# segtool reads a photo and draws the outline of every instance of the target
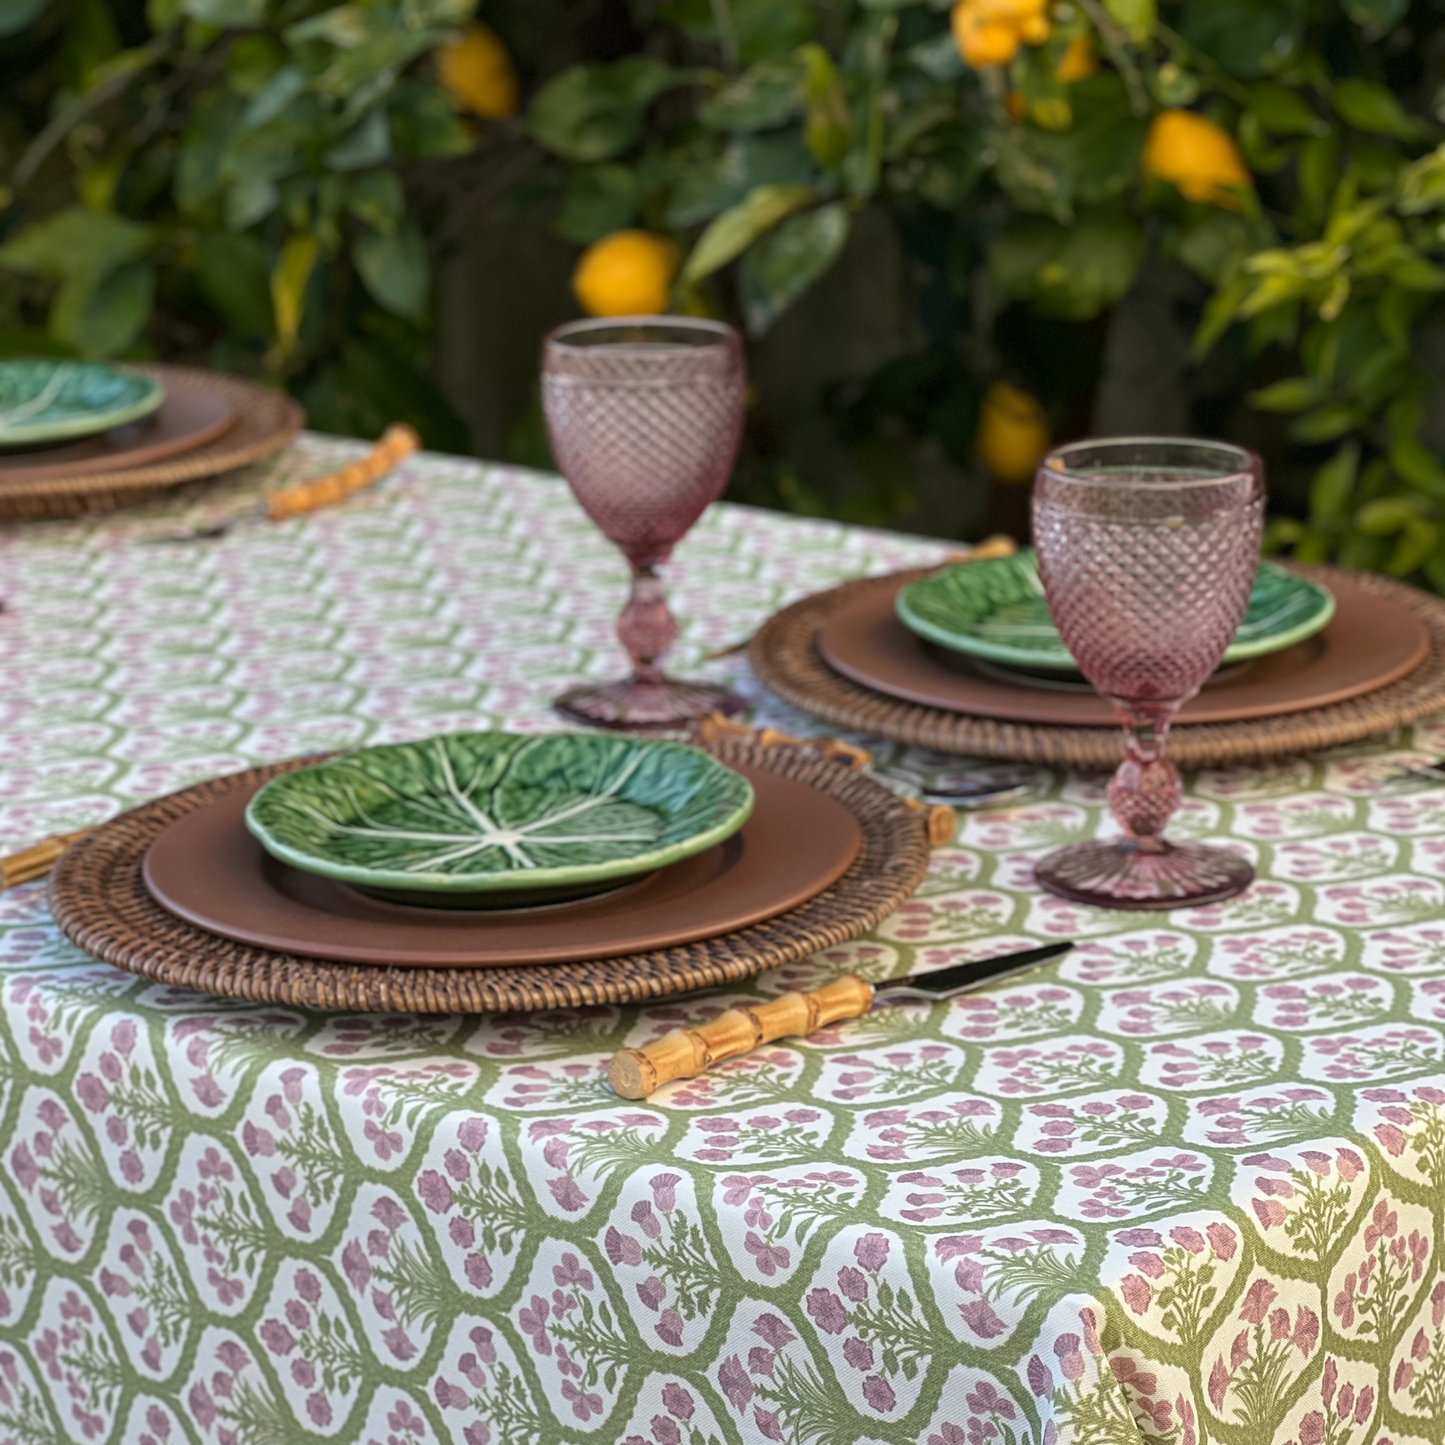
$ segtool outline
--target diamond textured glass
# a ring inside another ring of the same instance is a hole
[[[1053,622],[1086,678],[1114,706],[1126,733],[1126,757],[1108,784],[1107,801],[1125,837],[1070,845],[1047,856],[1036,867],[1036,878],[1049,891],[1078,902],[1122,909],[1169,908],[1221,900],[1241,892],[1254,878],[1249,864],[1227,849],[1166,841],[1163,829],[1181,801],[1181,780],[1165,752],[1168,728],[1179,707],[1196,693],[1218,665],[1246,610],[1258,562],[1263,513],[1263,469],[1254,454],[1228,444],[1183,439],[1133,438],[1076,443],[1054,450],[1040,466],[1033,497],[1033,531],[1041,578]]]
[[[625,555],[632,569],[631,591],[616,631],[632,662],[632,676],[614,683],[574,687],[556,701],[560,711],[595,726],[657,728],[676,726],[715,711],[738,712],[742,703],[718,685],[670,679],[659,664],[678,633],[657,573],[675,546],[727,484],[737,452],[744,411],[745,369],[740,338],[730,326],[708,320],[666,317],[574,322],[552,332],[544,343],[542,389],[547,426],[556,463],[588,516]]]

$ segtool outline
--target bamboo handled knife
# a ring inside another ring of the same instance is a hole
[[[607,1076],[612,1089],[623,1098],[641,1100],[672,1079],[695,1077],[725,1059],[741,1056],[783,1036],[805,1036],[831,1023],[860,1016],[879,1006],[908,1000],[943,1001],[1016,976],[1070,951],[1073,941],[1061,941],[1039,947],[873,984],[849,973],[811,992],[790,992],[766,1003],[743,1005],[697,1027],[676,1029],[641,1049],[622,1049],[611,1059]]]

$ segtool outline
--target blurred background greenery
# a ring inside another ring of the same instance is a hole
[[[191,361],[270,379],[303,399],[317,428],[373,435],[397,418],[414,422],[432,446],[547,465],[534,376],[540,334],[569,315],[671,309],[729,317],[748,332],[754,396],[734,496],[768,505],[955,536],[1022,527],[1032,466],[1050,437],[1141,431],[1222,435],[1259,449],[1269,465],[1272,549],[1386,571],[1445,590],[1445,14],[1427,0],[614,0],[0,0],[0,351]]]

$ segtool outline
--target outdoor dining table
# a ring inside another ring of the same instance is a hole
[[[1161,1441],[1174,1445],[1439,1445],[1445,1438],[1445,788],[1390,780],[1389,759],[1445,754],[1445,719],[1366,747],[1191,778],[1178,832],[1227,841],[1256,865],[1260,881],[1229,904],[1154,915],[1087,910],[1041,893],[1030,860],[1105,826],[1101,779],[1053,774],[1025,805],[965,815],[916,896],[865,938],[721,995],[508,1016],[338,1015],[230,1001],[154,985],[89,959],[57,932],[40,882],[0,896],[0,1440],[156,1444],[331,1440],[386,1445],[699,1445],[770,1440],[828,1445],[1003,1445]],[[7,852],[200,780],[302,753],[468,728],[556,729],[549,701],[564,683],[620,671],[612,630],[624,567],[554,477],[421,454],[375,491],[310,517],[185,546],[153,545],[154,511],[10,528],[0,542],[0,846]],[[686,539],[674,603],[684,627],[674,669],[733,684],[768,723],[796,734],[822,729],[765,696],[740,655],[705,662],[788,600],[847,578],[941,559],[945,544],[722,504]],[[619,1100],[603,1081],[611,1053],[727,1007],[855,970],[873,979],[1065,937],[1079,947],[1035,977],[937,1006],[901,1005],[755,1054],[638,1103]],[[356,445],[307,436],[270,473],[163,509],[167,525],[352,456]]]

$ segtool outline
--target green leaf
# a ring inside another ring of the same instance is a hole
[[[584,247],[610,233],[630,226],[636,218],[639,193],[639,182],[636,170],[620,163],[604,163],[573,169],[557,224],[557,234]]]
[[[70,344],[83,357],[101,359],[120,355],[134,344],[150,319],[156,289],[156,269],[149,260],[131,260],[99,277],[73,276],[61,286],[49,316],[50,328],[57,338]]]
[[[345,204],[350,213],[374,230],[386,233],[394,230],[405,212],[405,199],[398,176],[390,170],[375,170],[348,177],[345,184]]]
[[[762,335],[781,312],[831,266],[843,248],[849,229],[849,212],[842,202],[834,202],[786,219],[745,253],[738,274],[748,328],[753,336]]]
[[[932,80],[949,83],[959,79],[967,69],[950,30],[946,29],[931,39],[914,45],[906,52],[907,58]]]
[[[1156,21],[1156,0],[1104,0],[1104,8],[1112,20],[1137,44],[1146,43],[1152,35]]]
[[[202,24],[213,25],[229,29],[258,27],[265,22],[268,0],[182,0],[181,11],[189,18]]]
[[[151,228],[111,213],[74,204],[30,225],[0,248],[0,266],[23,274],[57,280],[84,277],[93,281],[112,270],[147,253],[154,237]]]
[[[995,282],[1006,297],[1030,300],[1045,314],[1076,321],[1089,319],[1117,301],[1131,285],[1144,249],[1144,234],[1138,223],[1126,213],[1112,209],[1087,212],[1071,227],[1041,218],[1015,217],[989,252],[989,267]]]
[[[796,128],[771,134],[745,135],[729,139],[721,155],[713,155],[710,145],[700,152],[690,148],[669,158],[669,171],[674,174],[664,218],[665,225],[685,228],[713,217],[737,203],[758,185],[803,184],[816,176],[816,170]]]
[[[1312,377],[1295,377],[1279,381],[1251,393],[1248,398],[1250,404],[1260,410],[1275,412],[1290,412],[1299,411],[1318,402],[1322,392],[1321,384]]]
[[[1384,568],[1387,575],[1399,578],[1409,577],[1421,568],[1437,549],[1441,537],[1438,524],[1421,516],[1405,521],[1394,550]]]
[[[191,113],[183,133],[175,174],[175,196],[181,212],[188,217],[196,217],[219,193],[223,184],[221,169],[222,157],[244,110],[244,103],[238,96],[217,94],[200,102]]]
[[[1409,8],[1409,0],[1344,0],[1344,9],[1354,23],[1361,27],[1368,39],[1375,40],[1392,30],[1404,17]]]
[[[1399,531],[1408,522],[1418,517],[1424,504],[1420,498],[1406,496],[1377,499],[1367,503],[1355,514],[1354,525],[1366,535],[1383,535]]]
[[[428,316],[430,299],[430,266],[425,242],[416,226],[408,224],[391,233],[367,232],[355,242],[354,255],[358,271],[371,295],[390,312],[423,323]]]
[[[0,37],[20,33],[39,17],[46,7],[48,0],[0,0]]]
[[[1318,470],[1312,482],[1310,492],[1310,519],[1314,524],[1322,526],[1343,519],[1355,486],[1360,456],[1359,443],[1349,442]]]
[[[273,319],[265,246],[257,237],[215,230],[203,233],[197,246],[196,277],[202,293],[232,332],[244,338],[261,339],[270,336]]]
[[[745,132],[769,129],[787,122],[801,110],[804,104],[802,77],[799,67],[791,61],[769,61],[754,65],[707,100],[699,110],[699,122],[709,129],[733,132]]]
[[[1335,83],[1332,94],[1333,104],[1338,114],[1352,127],[1369,133],[1388,135],[1401,139],[1413,139],[1419,136],[1422,128],[1403,108],[1392,92],[1383,86],[1361,78],[1349,78]]]
[[[241,120],[241,126],[246,129],[260,128],[281,116],[307,88],[306,78],[298,67],[287,65],[277,70],[260,86],[252,97]]]
[[[1260,83],[1250,90],[1249,110],[1265,130],[1278,135],[1322,136],[1328,134],[1329,124],[1314,109],[1299,90],[1273,83]]]
[[[847,153],[852,126],[848,104],[837,69],[828,53],[820,45],[810,44],[799,48],[798,55],[804,66],[804,95],[806,110],[804,133],[806,147],[821,169],[827,170],[839,166]]]
[[[1179,27],[1184,39],[1237,78],[1250,79],[1266,74],[1282,62],[1293,59],[1299,49],[1303,8],[1290,0],[1197,0],[1184,8]]]
[[[576,66],[562,72],[543,87],[534,98],[527,117],[527,130],[540,145],[565,159],[581,162],[611,159],[629,149],[640,138],[647,108],[661,92],[681,82],[683,77],[668,66],[647,56],[629,56],[609,66]]]
[[[1340,404],[1321,407],[1303,415],[1290,427],[1290,435],[1296,440],[1311,444],[1335,440],[1358,428],[1362,420],[1359,412],[1352,406]]]
[[[721,214],[708,225],[694,246],[682,270],[681,279],[685,284],[695,283],[731,262],[756,240],[788,215],[812,201],[816,194],[812,187],[805,185],[768,185],[755,188],[743,201]]]
[[[343,171],[364,169],[380,165],[389,159],[391,152],[391,135],[385,110],[379,107],[367,113],[365,118],[323,156],[324,163],[333,169]]]
[[[278,354],[283,360],[295,347],[303,314],[307,287],[319,256],[320,246],[313,235],[295,235],[287,241],[271,274],[270,287]]]

